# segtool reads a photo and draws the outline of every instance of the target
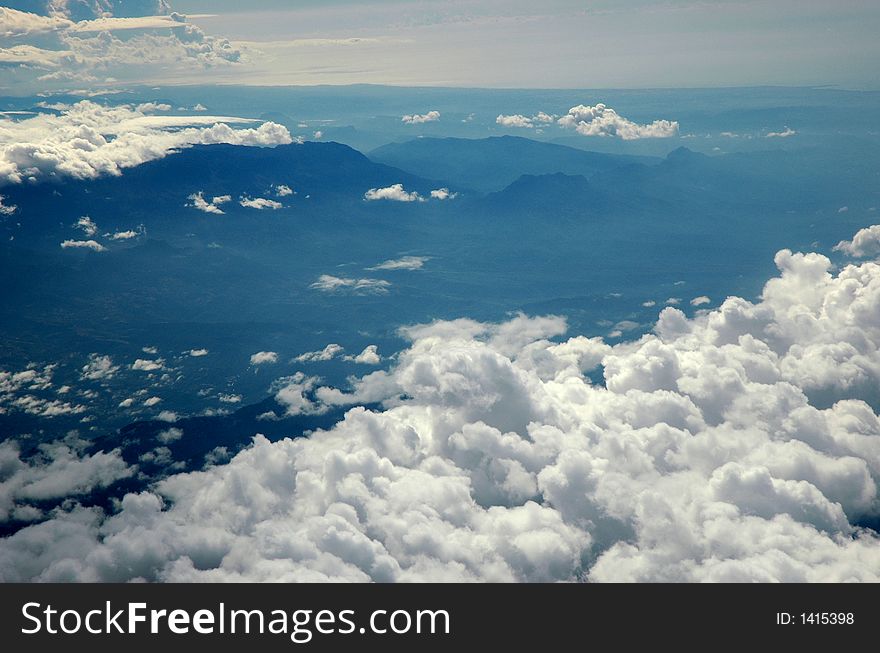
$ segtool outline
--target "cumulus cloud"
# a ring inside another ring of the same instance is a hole
[[[408,327],[400,333],[410,341],[391,367],[355,378],[347,388],[322,387],[316,378],[298,374],[281,381],[275,396],[290,414],[319,414],[330,406],[353,405],[340,423],[306,437],[270,442],[262,436],[224,465],[221,457],[203,471],[170,475],[149,491],[125,496],[114,515],[75,506],[0,542],[0,575],[4,580],[311,581],[880,581],[880,539],[863,525],[879,515],[880,419],[875,411],[880,373],[880,264],[873,262],[849,265],[836,272],[826,256],[782,251],[775,256],[779,274],[767,282],[757,302],[729,296],[719,307],[691,318],[672,306],[663,309],[652,333],[612,347],[598,338],[568,337],[564,318],[516,316],[498,325],[462,319]],[[604,384],[589,381],[601,365]]]
[[[872,256],[880,255],[880,225],[874,225],[859,230],[850,241],[845,240],[838,243],[833,249],[858,258],[864,258]]]
[[[787,138],[796,135],[798,132],[786,126],[782,131],[778,132],[770,132],[766,134],[765,138]]]
[[[62,242],[60,246],[64,249],[85,249],[97,252],[102,252],[107,251],[105,247],[93,239],[85,240],[77,240],[67,239]]]
[[[358,354],[354,356],[345,356],[345,360],[347,360],[358,364],[377,365],[381,362],[381,357],[378,353],[378,349],[377,345],[368,345]]]
[[[194,357],[202,357],[208,355],[209,351],[203,348],[198,349],[191,349],[188,353],[189,356]]]
[[[311,284],[310,288],[324,292],[332,293],[337,292],[350,292],[356,294],[383,294],[388,292],[388,288],[392,285],[387,281],[378,279],[366,278],[357,279],[340,277],[324,274],[319,277],[318,280]]]
[[[83,231],[88,237],[94,236],[98,232],[98,228],[95,222],[88,216],[81,216],[78,220],[75,226]]]
[[[135,238],[139,235],[139,231],[129,230],[128,230],[111,233],[108,237],[112,240],[116,241],[125,240],[129,240]]]
[[[165,360],[160,358],[154,360],[148,359],[136,359],[134,363],[131,366],[132,370],[139,371],[144,371],[151,372],[165,369],[164,366]]]
[[[230,195],[215,196],[209,201],[205,198],[202,190],[188,196],[187,199],[191,202],[186,205],[204,212],[219,215],[226,214],[219,206],[232,200]]]
[[[533,128],[537,125],[551,123],[558,117],[543,112],[539,112],[535,115],[530,117],[520,114],[510,114],[512,115],[499,114],[496,118],[496,124],[504,127],[513,128]]]
[[[5,197],[0,194],[0,216],[8,216],[14,214],[17,210],[18,207],[15,205],[10,205],[4,204]]]
[[[496,118],[496,124],[506,127],[519,128],[533,128],[534,126],[531,118],[518,114],[509,115],[499,114]]]
[[[260,351],[250,356],[250,364],[255,366],[265,364],[272,364],[277,363],[278,357],[277,352],[269,351]]]
[[[20,121],[0,116],[0,182],[15,183],[28,179],[71,177],[79,179],[89,179],[104,175],[119,175],[123,169],[165,156],[179,149],[198,144],[224,143],[255,146],[270,146],[293,142],[287,128],[269,121],[256,127],[235,129],[226,123],[251,123],[257,121],[227,116],[176,116],[148,115],[127,105],[105,106],[84,99],[56,113],[42,113]]]
[[[329,344],[321,350],[306,352],[294,358],[294,361],[299,362],[309,362],[328,361],[342,354],[344,347],[335,343]]]
[[[106,355],[101,355],[93,353],[89,357],[89,362],[82,367],[80,378],[83,380],[102,380],[109,379],[115,376],[120,369],[118,365],[114,365],[110,356]]]
[[[430,197],[434,199],[443,200],[453,199],[457,197],[458,193],[454,192],[450,192],[449,188],[445,188],[435,189],[430,191]]]
[[[422,124],[424,123],[438,121],[441,115],[439,111],[431,110],[424,114],[415,114],[402,116],[401,121],[407,124]]]
[[[711,299],[707,296],[703,295],[704,296],[699,296],[691,299],[690,304],[695,307],[711,303]]]
[[[318,385],[320,378],[313,376],[308,376],[301,372],[297,372],[296,374],[276,380],[273,386],[276,401],[284,407],[286,416],[307,415],[316,415],[325,413],[329,410],[328,406],[320,402],[314,401],[313,394]]]
[[[283,207],[282,203],[274,200],[263,198],[254,198],[242,197],[238,203],[243,207],[261,210],[266,208],[276,210]]]
[[[170,111],[172,108],[171,104],[163,103],[148,102],[139,104],[135,108],[135,110],[142,113],[148,113],[160,111],[165,112]]]
[[[184,434],[183,429],[173,427],[159,432],[156,437],[159,442],[164,445],[181,439]]]
[[[593,106],[585,105],[578,105],[570,109],[566,115],[558,119],[558,124],[566,128],[573,128],[579,133],[586,136],[611,136],[618,137],[624,140],[633,140],[645,138],[665,138],[677,135],[679,130],[679,122],[666,120],[656,120],[649,124],[638,124],[627,119],[620,115],[613,109],[604,104],[600,103]]]
[[[96,489],[105,487],[120,479],[130,477],[136,471],[123,461],[118,450],[87,455],[81,455],[82,442],[69,439],[40,445],[38,453],[30,459],[22,459],[18,444],[10,440],[0,443],[0,522],[16,519],[24,521],[39,519],[43,515],[40,505],[87,494]]]
[[[25,369],[15,372],[0,370],[0,405],[21,400],[16,398],[17,393],[47,390],[51,388],[53,384],[52,380],[56,365],[52,364],[39,369],[35,366],[29,366]],[[19,408],[26,409],[27,405],[19,405]],[[59,394],[63,394],[59,388]],[[28,399],[26,403],[31,403]],[[37,399],[32,397],[33,401]]]
[[[284,184],[280,184],[273,187],[275,194],[279,197],[284,197],[289,196],[294,194],[293,189],[289,186]]]
[[[369,270],[415,270],[422,269],[424,265],[431,258],[423,256],[404,256],[400,258],[387,260],[373,267],[367,268]]]
[[[368,201],[384,200],[404,202],[425,201],[417,192],[407,192],[401,183],[397,183],[387,187],[381,188],[370,188],[364,195],[364,199]]]

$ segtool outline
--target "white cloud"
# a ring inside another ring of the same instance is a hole
[[[163,112],[171,111],[172,107],[170,104],[164,103],[147,102],[139,104],[135,107],[135,110],[142,113]]]
[[[424,256],[404,256],[398,259],[393,259],[387,260],[375,266],[365,269],[370,270],[415,270],[422,269],[424,265],[431,258]]]
[[[880,263],[851,264],[834,273],[827,257],[782,250],[775,259],[780,274],[768,281],[756,303],[733,297],[692,319],[673,307],[664,308],[652,334],[611,347],[600,339],[577,336],[559,341],[566,327],[564,318],[517,316],[499,325],[460,319],[410,327],[401,332],[410,342],[390,367],[353,380],[349,389],[322,388],[317,379],[300,374],[281,380],[275,396],[290,414],[317,414],[336,404],[380,403],[374,411],[356,405],[334,427],[300,438],[271,442],[261,436],[226,464],[214,460],[206,471],[169,476],[147,492],[126,495],[114,515],[73,507],[0,541],[0,575],[4,580],[313,581],[763,581],[827,582],[880,580],[880,539],[858,523],[877,518],[880,474],[880,419],[871,407],[880,383],[880,329],[875,316],[880,297]],[[592,384],[587,373],[602,365],[605,385]]]
[[[61,416],[83,414],[86,410],[85,406],[68,402],[47,399],[30,394],[26,394],[9,400],[10,407],[28,414],[51,419]]]
[[[146,359],[136,359],[131,368],[136,371],[146,371],[148,372],[162,370],[164,369],[164,359],[160,358],[154,360]]]
[[[162,444],[167,444],[179,440],[183,437],[184,433],[180,428],[173,427],[159,432],[157,435],[157,440]]]
[[[123,170],[167,155],[179,149],[198,144],[229,143],[238,145],[269,146],[293,142],[287,128],[269,121],[254,128],[234,129],[227,124],[257,122],[250,119],[220,116],[177,116],[147,115],[127,105],[104,106],[84,99],[57,114],[43,113],[24,120],[0,119],[0,180],[16,183],[26,179],[71,177],[81,179],[95,178],[101,175],[118,175]]]
[[[283,197],[293,195],[294,191],[287,185],[283,184],[280,184],[273,187],[275,192],[278,197]]]
[[[77,240],[67,239],[62,242],[60,246],[64,249],[88,249],[97,252],[102,252],[106,251],[106,248],[95,240]]]
[[[344,347],[335,343],[329,344],[321,350],[308,352],[302,354],[294,358],[294,361],[299,362],[309,362],[328,361],[342,354]]]
[[[52,387],[52,380],[56,365],[52,364],[44,366],[41,371],[31,364],[26,369],[16,372],[11,372],[0,370],[0,403],[7,400],[16,393],[23,390],[45,390]]]
[[[115,241],[124,240],[129,240],[135,238],[139,235],[139,231],[129,230],[124,231],[119,231],[114,233],[109,236],[110,239]]]
[[[207,111],[207,107],[200,103],[198,103],[192,107],[193,112],[194,111],[203,112]]]
[[[260,351],[250,356],[250,364],[253,365],[272,364],[277,363],[278,355],[276,352],[268,351]]]
[[[796,135],[798,132],[786,126],[781,132],[770,132],[766,134],[765,138],[787,138]]]
[[[219,394],[218,398],[220,402],[230,404],[236,404],[242,402],[242,396],[237,394]]]
[[[499,114],[496,118],[496,124],[506,127],[513,128],[533,128],[534,126],[532,119],[520,114],[507,115]]]
[[[54,32],[58,30],[68,28],[72,25],[71,21],[61,16],[45,16],[9,8],[0,7],[0,37],[8,39]]]
[[[250,208],[260,210],[268,208],[275,210],[279,209],[283,207],[282,203],[274,200],[263,198],[255,198],[241,197],[239,203],[242,207]]]
[[[89,361],[86,365],[82,367],[80,376],[82,380],[102,380],[112,378],[120,370],[119,366],[113,364],[111,357],[107,355],[99,355],[94,353],[89,355]]]
[[[188,352],[189,356],[194,357],[202,357],[208,355],[209,351],[206,349],[202,348],[200,349],[192,349]]]
[[[840,214],[845,213],[849,211],[849,207],[847,206],[843,206],[838,208],[837,213]]]
[[[378,353],[378,349],[377,345],[367,345],[360,353],[355,356],[345,356],[345,360],[351,361],[358,364],[377,365],[381,362],[381,357]]]
[[[95,222],[88,216],[81,216],[78,220],[75,226],[83,231],[88,237],[94,236],[98,232],[98,228]]]
[[[711,303],[711,299],[707,296],[703,295],[704,296],[700,296],[693,298],[690,302],[690,304],[695,307]]]
[[[152,407],[160,403],[163,400],[159,397],[155,396],[152,396],[145,400],[144,399],[143,405],[147,407]]]
[[[381,188],[370,188],[364,195],[364,199],[368,201],[385,200],[405,202],[425,201],[417,192],[406,192],[401,182],[387,187]]]
[[[434,199],[442,200],[453,199],[457,197],[458,193],[454,192],[450,192],[449,188],[445,188],[435,189],[430,191],[430,197]]]
[[[243,59],[242,52],[225,39],[208,36],[181,14],[160,15],[127,15],[120,2],[111,6],[102,0],[89,6],[84,2],[76,2],[77,10],[65,12],[61,7],[72,4],[61,0],[55,0],[44,7],[40,15],[0,7],[0,36],[17,40],[18,44],[0,51],[0,58],[18,58],[22,68],[8,71],[9,82],[20,89],[32,91],[63,87],[70,82],[91,82],[109,79],[136,83],[145,81],[158,74],[175,75],[221,69],[235,65]],[[140,12],[155,14],[157,3],[152,7],[141,6]]]
[[[510,128],[528,128],[530,129],[542,124],[548,124],[553,122],[557,119],[557,115],[551,115],[539,110],[538,113],[530,117],[520,114],[510,114],[512,115],[499,114],[496,118],[496,124]]]
[[[439,121],[441,115],[439,111],[431,110],[424,114],[415,114],[402,116],[401,121],[407,124],[421,124],[429,122]]]
[[[391,285],[388,281],[368,278],[345,278],[324,274],[319,277],[318,280],[311,284],[310,288],[324,292],[339,292],[344,291],[356,294],[383,294],[388,292],[388,289]]]
[[[834,251],[840,251],[854,257],[863,258],[880,255],[880,224],[861,229],[857,232],[851,241],[841,241],[834,247]]]
[[[222,204],[229,202],[233,198],[229,195],[213,196],[210,202],[204,198],[203,190],[190,195],[186,198],[192,202],[186,205],[197,209],[204,212],[218,215],[222,215],[226,212],[219,208]]]
[[[18,207],[15,205],[5,205],[3,200],[7,199],[2,195],[0,195],[0,216],[8,216],[14,214],[17,210]]]
[[[135,471],[123,461],[118,450],[81,456],[81,442],[57,441],[39,446],[39,455],[30,460],[22,460],[17,443],[8,440],[0,444],[0,467],[3,471],[0,481],[0,522],[28,515],[32,518],[38,518],[43,514],[36,504],[84,495],[96,489],[105,487],[120,479],[130,477]],[[3,570],[4,562],[0,557],[0,576],[13,571]]]
[[[679,130],[679,122],[666,120],[656,120],[649,124],[638,124],[631,121],[618,114],[615,110],[601,103],[594,106],[578,105],[569,109],[568,114],[558,119],[558,124],[567,128],[573,128],[579,133],[586,136],[615,136],[625,140],[633,140],[645,138],[665,138],[677,135]]]
[[[312,415],[327,413],[328,407],[312,400],[310,396],[318,385],[319,377],[307,376],[300,371],[292,376],[278,379],[273,386],[276,390],[275,398],[278,403],[285,407],[285,415],[292,416],[305,414]]]

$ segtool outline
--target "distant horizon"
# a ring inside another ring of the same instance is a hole
[[[880,88],[876,68],[880,47],[873,26],[880,24],[880,5],[854,0],[826,3],[779,0],[769,3],[734,0],[709,4],[687,0],[633,0],[629,2],[550,0],[538,8],[525,1],[467,0],[452,2],[397,0],[283,3],[255,0],[245,10],[237,3],[151,0],[124,3],[48,2],[20,0],[0,8],[0,90],[17,95],[93,85],[123,86],[133,84],[226,84],[268,86],[372,84],[411,87],[560,89],[724,88],[786,85],[871,90]]]

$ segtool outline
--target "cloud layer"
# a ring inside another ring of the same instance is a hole
[[[811,581],[880,580],[880,546],[876,533],[858,526],[878,516],[877,482],[880,477],[880,421],[874,411],[880,379],[880,265],[873,261],[845,267],[835,274],[825,256],[780,251],[775,258],[780,274],[767,283],[757,303],[734,297],[690,320],[678,308],[664,307],[652,334],[611,347],[598,338],[560,338],[567,328],[563,318],[517,316],[499,325],[460,319],[403,329],[410,343],[390,368],[365,375],[343,389],[322,387],[314,377],[290,376],[278,393],[292,411],[316,413],[332,405],[355,405],[332,430],[272,443],[261,436],[229,462],[164,479],[152,491],[124,497],[117,513],[108,516],[93,508],[72,508],[0,542],[0,576],[5,580],[132,580],[416,581],[439,580],[543,581]],[[603,366],[605,385],[592,384],[586,373]],[[356,405],[369,402],[383,405],[375,412]]]
[[[0,117],[0,183],[19,183],[23,180],[66,177],[85,179],[107,174],[116,176],[123,169],[165,156],[179,148],[197,144],[223,143],[258,146],[271,146],[293,142],[287,128],[269,121],[253,128],[235,129],[226,124],[254,122],[246,119],[218,116],[164,116],[148,115],[128,105],[108,107],[89,101],[82,101],[70,106],[64,106],[59,114],[44,113],[18,122]]]
[[[186,16],[171,12],[165,2],[106,2],[102,0],[70,2],[55,0],[46,3],[30,2],[23,5],[28,11],[0,7],[0,67],[4,68],[7,81],[32,91],[64,87],[70,84],[97,84],[120,81],[141,81],[157,74],[189,73],[232,66],[243,60],[242,52],[225,39],[212,37],[188,22]]]

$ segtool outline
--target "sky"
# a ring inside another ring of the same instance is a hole
[[[43,0],[17,0],[3,6],[54,17],[55,23],[21,28],[22,17],[5,12],[0,21],[0,88],[17,93],[85,82],[97,87],[118,82],[166,84],[216,83],[264,85],[369,83],[399,85],[540,88],[633,88],[774,85],[834,85],[849,88],[878,88],[876,65],[880,52],[875,26],[880,23],[880,4],[864,0],[846,0],[841,2],[732,0],[717,2],[634,0],[627,2],[578,2],[555,0],[538,5],[525,1],[463,0],[448,2],[393,0],[378,2],[257,0],[246,4],[224,0],[135,0],[127,3],[111,0],[64,0],[47,9]],[[85,24],[78,20],[113,15],[116,21]],[[149,21],[135,17],[159,13],[167,16]]]

